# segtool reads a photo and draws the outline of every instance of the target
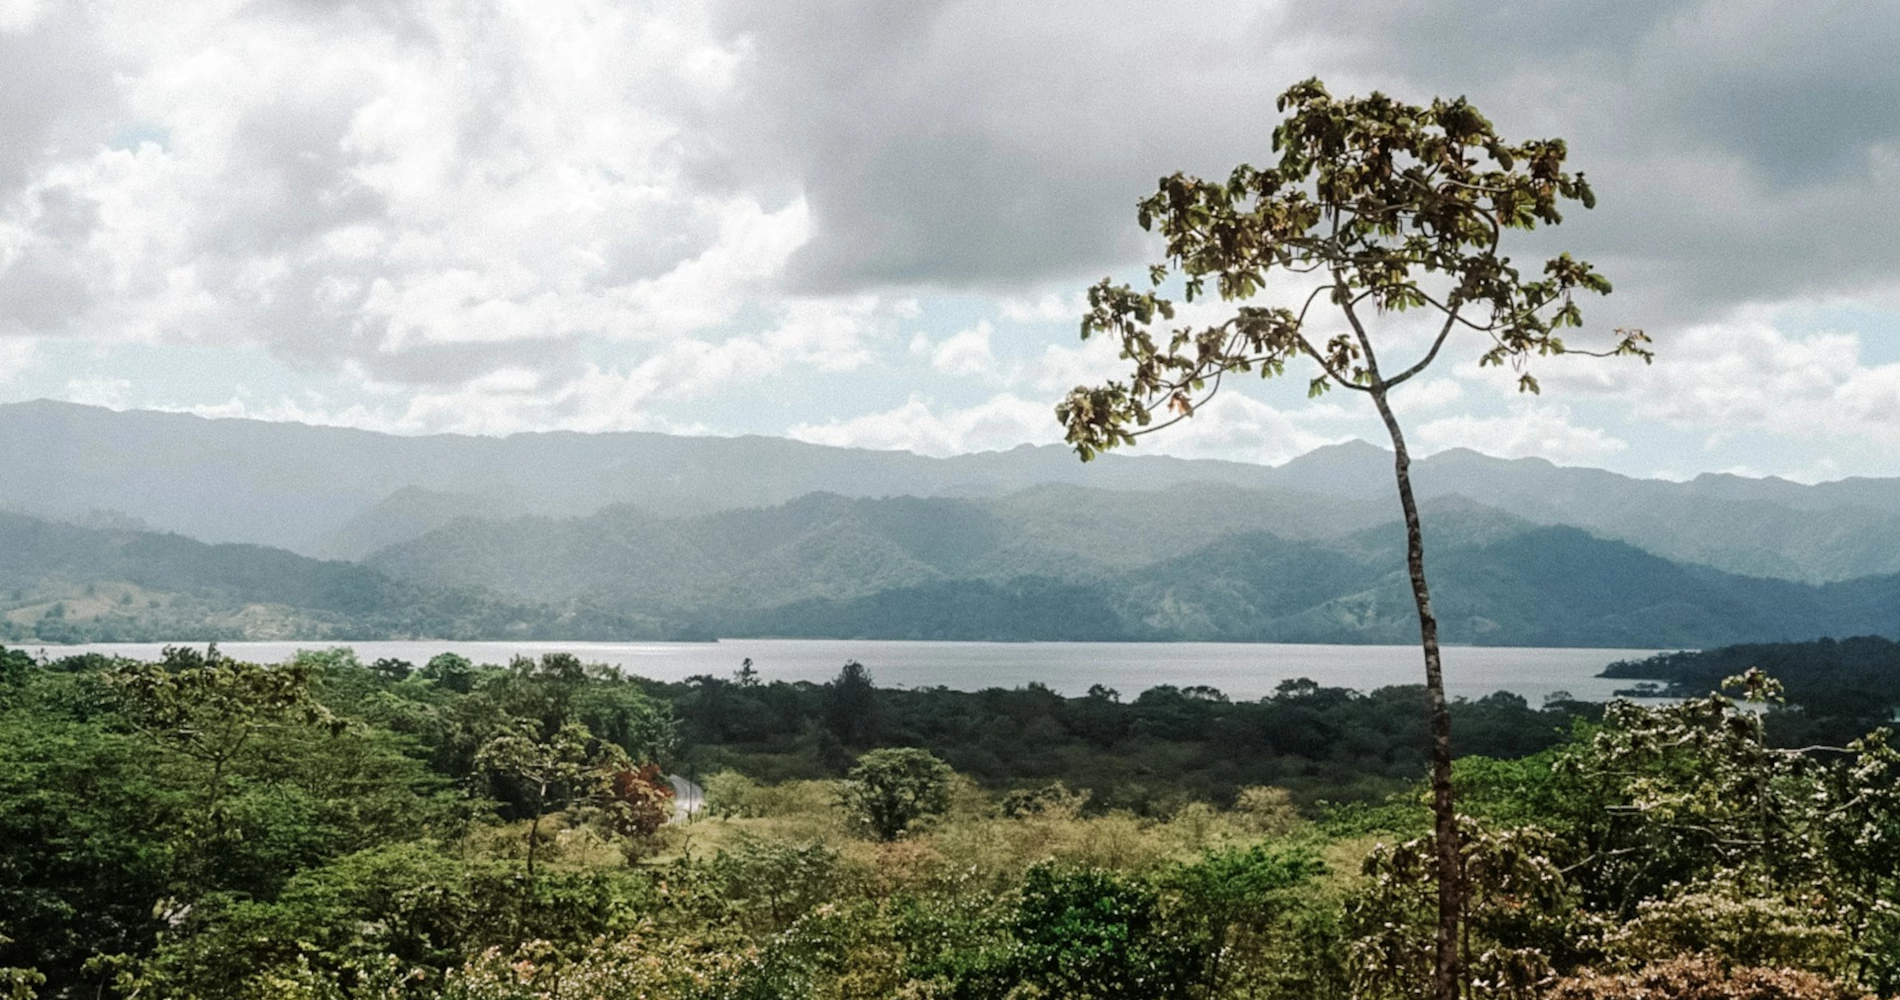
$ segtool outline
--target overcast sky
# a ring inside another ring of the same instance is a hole
[[[1114,356],[1075,339],[1081,289],[1106,274],[1135,279],[1152,254],[1132,210],[1160,174],[1268,161],[1274,97],[1295,80],[1319,74],[1336,93],[1466,94],[1512,139],[1562,135],[1600,203],[1522,245],[1521,258],[1565,248],[1598,264],[1618,290],[1585,310],[1590,330],[1642,325],[1656,338],[1656,365],[1571,358],[1541,367],[1544,396],[1526,399],[1475,365],[1478,344],[1458,343],[1403,400],[1414,442],[1673,477],[1723,470],[1813,480],[1900,472],[1900,3],[1624,0],[1197,2],[882,0],[442,3],[331,0],[0,0],[0,402],[39,398],[419,432],[563,429],[751,433],[943,454],[1059,439],[1051,408],[1069,386],[1117,373]],[[1359,398],[1306,402],[1301,379],[1246,387],[1143,449],[1267,462],[1379,430]]]

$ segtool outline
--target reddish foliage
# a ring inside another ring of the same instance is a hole
[[[648,764],[637,769],[623,769],[613,775],[608,797],[616,828],[622,833],[631,836],[650,836],[672,818],[674,789],[656,764]]]

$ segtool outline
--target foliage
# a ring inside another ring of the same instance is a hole
[[[591,803],[611,795],[617,777],[631,769],[626,755],[618,746],[596,739],[583,723],[567,721],[546,738],[539,737],[536,724],[524,721],[514,730],[497,735],[483,745],[476,758],[476,768],[495,779],[516,782],[527,791],[532,817],[527,839],[525,866],[527,877],[533,879],[541,820],[548,809],[579,802]]]
[[[1258,844],[1249,847],[1227,847],[1211,850],[1193,861],[1173,865],[1159,873],[1157,883],[1167,897],[1175,920],[1200,963],[1194,977],[1202,995],[1221,995],[1234,983],[1279,977],[1287,949],[1279,948],[1295,935],[1292,918],[1303,909],[1295,891],[1310,891],[1327,868],[1308,848],[1274,849]]]
[[[689,742],[701,741],[700,684],[644,687],[558,657],[491,667],[447,661],[411,672],[322,649],[272,668],[173,654],[173,670],[94,657],[29,662],[0,715],[0,996],[178,997],[193,1000],[411,1000],[617,997],[1014,1000],[1059,996],[1356,1000],[1416,993],[1428,972],[1434,855],[1416,782],[1376,805],[1328,806],[1310,823],[1301,796],[1250,783],[1138,813],[1115,806],[1116,789],[1081,781],[971,784],[920,747],[868,753],[901,778],[943,778],[930,823],[908,822],[897,840],[852,837],[833,782],[719,773],[706,780],[717,814],[658,825],[666,773],[588,727],[618,704],[665,736],[678,703]],[[1569,729],[1531,757],[1462,758],[1456,772],[1470,810],[1460,847],[1473,901],[1463,943],[1470,996],[1844,997],[1899,990],[1900,758],[1880,731],[1836,748],[1775,748],[1758,708],[1717,697],[1650,708],[1614,704],[1599,719],[1488,700],[1475,718]],[[1004,720],[1082,757],[1196,731],[1215,742],[1260,726],[1290,747],[1363,739],[1416,705],[1416,688],[1384,700],[1297,683],[1257,705],[1166,687],[1139,696],[877,691],[882,727],[923,727],[931,711],[979,714],[932,730],[950,753]],[[821,731],[827,688],[754,682],[719,689],[732,733],[782,726],[791,746]],[[204,837],[205,788],[223,759],[222,838]],[[145,668],[165,673],[140,682],[177,697],[143,700],[122,680]],[[217,698],[197,694],[210,668],[225,670]],[[184,711],[208,721],[202,732],[175,733]],[[1774,687],[1757,674],[1741,685],[1763,699]]]
[[[609,814],[609,821],[615,831],[629,837],[650,837],[673,817],[675,791],[655,763],[636,768],[622,768],[611,775],[603,800],[603,806]]]
[[[1698,697],[1717,689],[1723,679],[1754,667],[1770,674],[1785,685],[1789,706],[1778,707],[1766,716],[1771,740],[1789,746],[1848,740],[1892,719],[1892,710],[1900,704],[1900,643],[1877,635],[1840,639],[1826,638],[1800,643],[1747,644],[1658,654],[1643,660],[1612,663],[1603,676],[1662,680],[1665,692],[1675,697]]]
[[[843,667],[837,677],[827,685],[824,719],[826,727],[846,746],[863,746],[876,728],[877,693],[869,673],[859,662],[849,661]]]
[[[1052,865],[1039,865],[1027,871],[1012,932],[1018,944],[1017,961],[1023,981],[1044,990],[1046,995],[1091,1000],[1150,1000],[1186,996],[1194,978],[1197,954],[1190,944],[1175,933],[1162,918],[1159,896],[1150,886],[1100,870],[1064,870]]]
[[[891,841],[903,834],[915,821],[947,809],[950,804],[950,784],[954,773],[945,762],[924,750],[913,748],[888,748],[869,751],[860,757],[839,789],[840,802],[852,818],[879,839]]]
[[[1684,956],[1646,966],[1636,972],[1607,974],[1590,969],[1558,981],[1546,995],[1549,1000],[1741,1000],[1859,1000],[1864,995],[1828,978],[1800,971],[1754,967],[1734,967],[1709,956]]]
[[[490,948],[452,976],[442,1000],[735,1000],[770,997],[777,986],[768,961],[757,949],[729,940],[676,940],[636,933],[623,939],[592,945],[576,958],[568,959],[547,942],[531,941],[510,950]]]
[[[1577,292],[1608,293],[1611,285],[1587,264],[1563,254],[1544,263],[1542,278],[1527,279],[1499,250],[1504,230],[1559,224],[1563,200],[1594,206],[1594,195],[1582,176],[1563,170],[1567,149],[1560,139],[1507,144],[1480,113],[1462,98],[1414,107],[1376,93],[1368,97],[1334,99],[1316,79],[1289,88],[1277,105],[1288,117],[1274,129],[1275,166],[1237,166],[1224,182],[1172,174],[1139,206],[1139,222],[1166,240],[1167,262],[1150,268],[1153,289],[1179,273],[1189,303],[1205,295],[1210,278],[1221,300],[1247,300],[1266,287],[1275,271],[1323,278],[1298,309],[1243,307],[1217,325],[1175,328],[1160,347],[1150,327],[1175,316],[1173,301],[1106,280],[1091,288],[1082,333],[1115,337],[1135,369],[1128,380],[1073,391],[1057,412],[1082,457],[1126,443],[1152,425],[1156,409],[1175,419],[1190,417],[1201,402],[1194,397],[1231,370],[1279,376],[1290,362],[1311,361],[1318,369],[1310,384],[1315,396],[1335,386],[1366,391],[1395,387],[1424,369],[1450,334],[1461,327],[1488,335],[1481,364],[1519,366],[1530,356],[1566,353],[1559,330],[1582,325]],[[1382,376],[1356,309],[1363,305],[1383,313],[1429,307],[1445,317],[1431,349],[1417,364]],[[1307,331],[1307,309],[1322,294],[1343,313],[1346,328],[1326,336]],[[1612,352],[1648,357],[1641,331],[1621,331]],[[1519,386],[1535,391],[1536,380],[1523,372]]]
[[[1165,815],[1189,800],[1231,801],[1246,786],[1285,787],[1293,804],[1381,799],[1420,773],[1428,743],[1417,708],[1422,692],[1411,686],[1362,693],[1308,682],[1259,700],[1240,701],[1158,685],[1127,701],[1100,696],[1065,697],[1036,683],[1014,690],[876,689],[878,707],[867,739],[873,746],[921,746],[987,787],[1029,790],[1060,782],[1068,789],[1088,789],[1088,811],[1126,808],[1143,815]],[[826,686],[781,682],[743,686],[722,678],[698,677],[687,683],[650,685],[679,715],[681,764],[710,775],[729,770],[768,783],[842,776],[853,760],[825,727]],[[1465,752],[1506,758],[1542,750],[1560,741],[1575,719],[1595,717],[1602,707],[1569,702],[1534,709],[1519,698],[1505,695],[1452,703]],[[709,784],[711,807],[724,809],[721,791]]]
[[[1459,844],[1466,903],[1460,938],[1462,990],[1471,994],[1502,998],[1533,997],[1555,969],[1575,962],[1584,926],[1575,895],[1553,857],[1560,847],[1547,832],[1535,827],[1502,831],[1488,830],[1466,821]],[[1431,980],[1431,942],[1436,920],[1437,851],[1429,836],[1394,846],[1376,846],[1363,865],[1368,882],[1348,907],[1348,919],[1357,936],[1351,957],[1358,997],[1402,997],[1422,994]]]

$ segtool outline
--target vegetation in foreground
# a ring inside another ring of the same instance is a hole
[[[1434,857],[1421,790],[1422,733],[1400,732],[1406,755],[1334,758],[1326,780],[1362,769],[1361,802],[1328,804],[1253,780],[1245,766],[1180,783],[1042,781],[987,760],[973,729],[951,724],[892,746],[923,705],[982,724],[981,705],[1048,704],[1011,738],[1058,772],[1068,740],[1103,722],[1126,728],[1091,755],[1128,767],[1141,748],[1179,753],[1153,721],[1199,711],[1229,721],[1218,739],[1273,726],[1226,756],[1251,760],[1266,742],[1355,716],[1376,734],[1378,713],[1416,715],[1416,690],[1392,701],[1294,684],[1254,706],[1162,688],[1122,703],[1107,692],[1071,701],[1043,692],[890,692],[850,669],[829,685],[761,685],[749,674],[670,687],[625,680],[562,655],[486,668],[446,655],[421,667],[321,651],[268,667],[177,649],[156,665],[88,658],[46,663],[0,651],[0,936],[0,992],[19,997],[317,998],[948,997],[1392,997],[1420,995],[1430,981]],[[1900,991],[1900,761],[1882,730],[1832,750],[1776,746],[1783,713],[1710,695],[1655,709],[1616,702],[1601,714],[1503,705],[1562,730],[1520,754],[1459,759],[1464,865],[1471,888],[1464,948],[1468,995],[1492,997],[1843,997]],[[693,763],[727,768],[705,776],[708,812],[678,823],[661,770]],[[1742,695],[1773,701],[1774,682],[1750,673]],[[1323,760],[1286,745],[1275,767]]]

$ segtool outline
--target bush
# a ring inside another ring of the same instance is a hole
[[[1729,967],[1708,956],[1688,956],[1652,964],[1632,973],[1609,975],[1588,971],[1558,980],[1542,1000],[1854,1000],[1861,995],[1838,982],[1812,973],[1782,969],[1755,967]]]
[[[1200,955],[1180,936],[1168,932],[1155,891],[1141,882],[1098,869],[1065,870],[1046,863],[1029,869],[1013,928],[1023,981],[1047,991],[1050,996],[1086,1000],[1157,1000],[1187,995],[1200,965]]]
[[[887,748],[870,751],[859,758],[840,788],[841,803],[853,820],[882,840],[895,840],[917,819],[949,809],[951,783],[954,773],[947,764],[927,751],[915,748]]]

